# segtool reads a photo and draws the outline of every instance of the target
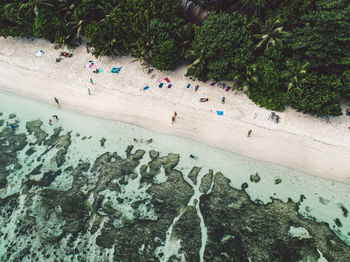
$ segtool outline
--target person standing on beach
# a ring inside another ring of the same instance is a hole
[[[57,105],[59,105],[59,102],[57,98],[55,96],[54,99]]]
[[[49,119],[49,125],[52,125],[52,121],[53,120]]]
[[[175,116],[172,116],[172,125],[175,121]]]
[[[177,115],[177,112],[174,112],[174,116],[176,119]]]
[[[252,132],[252,130],[249,130],[248,133],[247,137],[250,137]]]
[[[90,82],[93,86],[93,81],[91,77],[90,80]]]

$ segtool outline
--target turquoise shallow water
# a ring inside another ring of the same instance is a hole
[[[2,203],[0,225],[0,258],[10,261],[54,261],[58,258],[62,261],[212,261],[250,261],[285,261],[284,256],[311,261],[344,261],[350,254],[349,186],[307,175],[301,172],[250,159],[186,139],[161,134],[128,124],[95,118],[1,92],[0,97],[1,142],[0,197]],[[199,156],[197,160],[189,158],[190,153]],[[6,121],[13,125],[16,129],[6,125]],[[144,142],[150,138],[154,139],[152,143]],[[55,113],[59,120],[51,118]]]

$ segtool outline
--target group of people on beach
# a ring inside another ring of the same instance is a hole
[[[275,112],[271,112],[269,116],[268,120],[270,120],[277,124],[278,124],[280,119],[279,115],[275,114]]]
[[[57,120],[59,120],[58,116],[56,115],[52,115],[53,118]],[[52,125],[52,121],[53,120],[49,119],[49,125]]]
[[[174,112],[174,114],[171,119],[172,119],[172,123],[174,123],[176,119],[177,116],[177,112]]]

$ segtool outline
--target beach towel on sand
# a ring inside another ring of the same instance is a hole
[[[146,90],[150,88],[148,85],[144,87],[143,90]]]
[[[164,84],[165,83],[160,83],[159,86],[159,88],[162,88]]]
[[[112,73],[119,73],[122,67],[117,68],[119,67],[113,67],[111,70]]]
[[[227,88],[225,90],[226,92],[230,91],[231,87],[232,86],[227,86]]]
[[[172,83],[171,82],[168,86],[168,88],[171,88],[172,87]]]
[[[40,50],[34,55],[39,56],[41,56],[45,53],[41,50]]]
[[[157,81],[159,83],[163,80],[162,76],[161,78],[160,76]]]
[[[168,84],[170,82],[169,78],[164,78],[164,79]]]
[[[216,110],[218,116],[219,115],[223,115],[224,111],[220,111]]]
[[[85,68],[89,68],[90,69],[94,66],[94,62],[93,61],[89,61],[85,66]]]
[[[97,74],[101,73],[103,71],[102,68],[98,68],[97,70]]]
[[[191,84],[188,84],[186,88],[190,88]]]

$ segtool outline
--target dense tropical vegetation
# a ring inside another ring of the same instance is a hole
[[[201,80],[234,81],[236,88],[242,88],[255,103],[273,110],[283,110],[287,105],[305,113],[319,116],[341,114],[340,101],[350,99],[350,0],[196,0],[195,3],[210,11],[210,15],[201,25],[191,23],[178,0],[2,0],[0,4],[0,36],[33,36],[47,39],[53,42],[75,46],[84,42],[95,56],[112,55],[130,55],[161,70],[174,70],[182,62],[189,63],[187,75],[192,75]]]

